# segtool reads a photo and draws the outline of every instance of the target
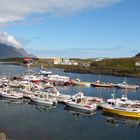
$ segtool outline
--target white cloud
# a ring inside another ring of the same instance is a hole
[[[17,48],[21,48],[21,44],[17,41],[15,37],[5,32],[0,32],[0,43],[5,44],[9,46],[11,46]]]
[[[74,12],[81,11],[85,9],[94,9],[104,7],[117,2],[119,2],[122,0],[4,0],[0,0],[0,23],[12,22],[13,21],[22,20],[26,18],[26,17],[35,13],[41,13],[56,14],[69,13]]]

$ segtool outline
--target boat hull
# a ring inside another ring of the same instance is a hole
[[[67,106],[74,108],[78,110],[83,111],[87,113],[90,112],[94,112],[96,110],[96,106],[92,105],[94,106],[88,105],[78,104],[71,102],[67,102],[67,104],[66,102]]]
[[[55,105],[53,101],[42,99],[35,97],[30,97],[31,101],[32,101],[38,104],[47,106],[51,106]]]
[[[3,92],[2,91],[1,96],[2,96],[6,98],[10,98],[15,99],[23,98],[23,94],[16,95],[14,94],[10,94]]]
[[[134,110],[132,111],[128,111],[124,110],[116,109],[109,107],[103,105],[102,108],[105,113],[115,114],[116,115],[128,117],[139,118],[140,118],[140,112],[136,112],[138,111],[135,112]]]

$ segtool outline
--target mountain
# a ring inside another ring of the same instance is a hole
[[[1,32],[0,35],[0,59],[10,58],[21,57],[36,57],[32,55],[27,53],[22,47],[22,46],[18,40],[17,42],[17,40],[14,36],[9,34],[6,32]]]
[[[17,48],[10,46],[9,46],[5,44],[0,43],[0,59],[8,58],[19,57],[33,57],[33,56],[29,54],[22,48]]]
[[[140,56],[140,53],[138,53],[137,52],[136,57]]]

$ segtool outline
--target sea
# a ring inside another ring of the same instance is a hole
[[[110,114],[104,114],[101,109],[96,110],[93,114],[85,114],[72,109],[67,107],[63,104],[59,104],[55,107],[48,108],[48,107],[41,106],[30,103],[29,99],[11,100],[0,97],[0,139],[4,140],[119,140],[140,140],[140,120],[109,115]],[[116,98],[120,98],[123,94],[127,94],[128,98],[133,99],[140,99],[140,89],[134,90],[123,90],[115,88],[109,89],[105,88],[85,87],[69,86],[60,86],[56,87],[61,93],[66,94],[72,95],[78,92],[83,92],[87,96],[92,96],[101,97],[105,100],[111,98],[111,94],[114,93]],[[108,82],[117,83],[122,82],[126,78],[128,83],[132,84],[136,84],[140,85],[140,79],[136,78],[129,77],[121,77],[105,75],[91,74],[67,73],[65,73],[63,69],[47,69],[52,71],[55,74],[63,75],[68,76],[72,79],[78,78],[82,81],[86,81],[93,82],[99,80],[99,79],[104,82]],[[19,75],[24,73],[28,69],[25,67],[13,65],[0,65],[0,77],[4,76],[4,75],[8,76]],[[31,69],[36,73],[40,71],[39,70],[38,66]]]

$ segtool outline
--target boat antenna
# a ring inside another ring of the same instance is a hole
[[[115,99],[115,91],[114,89],[112,95],[111,93],[111,98],[114,99]]]

